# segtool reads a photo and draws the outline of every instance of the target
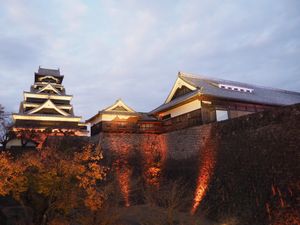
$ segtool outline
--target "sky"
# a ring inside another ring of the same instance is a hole
[[[222,0],[177,0],[154,1],[132,0],[84,0],[51,0],[47,1],[35,0],[0,0],[0,103],[10,112],[18,112],[19,105],[23,98],[23,91],[29,91],[39,66],[47,68],[59,68],[64,76],[64,85],[68,94],[74,95],[72,102],[76,116],[83,116],[83,120],[88,119],[99,111],[111,105],[119,98],[136,111],[145,112],[150,111],[163,103],[176,80],[178,71],[201,75],[296,91],[300,92],[300,1],[296,0]]]

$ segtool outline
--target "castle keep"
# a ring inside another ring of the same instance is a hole
[[[14,113],[12,117],[14,121],[14,131],[28,130],[29,129],[36,131],[43,131],[47,130],[51,133],[61,134],[68,133],[68,135],[85,136],[88,134],[86,124],[82,122],[80,117],[74,115],[73,107],[70,102],[73,97],[72,95],[68,95],[62,83],[64,76],[60,74],[60,69],[51,69],[39,68],[37,73],[34,76],[34,83],[31,87],[29,92],[24,91],[23,95],[24,99],[20,104],[19,113]]]

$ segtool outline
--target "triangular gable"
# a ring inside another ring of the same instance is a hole
[[[174,94],[170,101],[171,101],[179,97],[189,93],[193,92],[192,90],[183,85],[179,88],[178,87]]]
[[[127,113],[128,110],[122,106],[117,106],[114,108],[110,110],[113,111],[126,111]]]
[[[120,99],[118,99],[113,105],[103,110],[104,111],[111,111],[126,112],[130,112],[134,113],[135,111],[128,106]]]
[[[194,86],[185,81],[180,77],[180,73],[179,72],[178,76],[177,80],[176,80],[174,85],[169,94],[165,102],[165,104],[169,102],[175,98],[179,96],[175,96],[179,94],[178,92],[180,92],[180,89],[183,90],[182,88],[186,89],[183,91],[187,92],[186,88],[192,91],[193,91],[197,89],[198,88]]]
[[[63,110],[62,110],[58,108],[57,107],[49,98],[45,103],[40,106],[33,109],[28,112],[28,114],[33,114],[38,112],[43,109],[53,109],[59,113],[60,114],[64,116],[68,116],[71,114],[69,114]]]
[[[38,78],[40,82],[41,81],[42,81],[46,79],[51,79],[57,82],[58,84],[59,80],[60,79],[58,79],[53,76],[45,76]]]
[[[54,87],[50,84],[46,84],[48,85],[45,85],[42,89],[37,92],[37,93],[41,93],[45,91],[46,90],[51,90],[60,95],[61,95],[60,91],[59,91]]]

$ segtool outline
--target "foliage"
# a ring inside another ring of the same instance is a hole
[[[105,179],[107,169],[100,164],[102,157],[101,150],[90,145],[86,145],[82,150],[71,154],[49,148],[25,153],[17,159],[13,158],[9,153],[3,152],[0,153],[0,178],[2,182],[0,184],[0,195],[4,196],[9,195],[13,196],[21,205],[32,208],[34,212],[34,222],[37,224],[47,224],[53,219],[57,220],[61,217],[66,218],[72,218],[72,214],[79,210],[95,211],[101,208],[103,203],[103,192],[98,183]]]

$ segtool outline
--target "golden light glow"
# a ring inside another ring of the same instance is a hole
[[[201,163],[199,168],[199,172],[196,191],[195,190],[193,205],[192,204],[191,214],[194,215],[197,209],[204,197],[206,193],[213,174],[215,166],[215,149],[210,141],[209,135],[203,149],[201,149],[200,155]]]
[[[12,116],[14,120],[18,119],[21,120],[31,120],[48,121],[58,121],[75,122],[79,122],[81,121],[81,117],[74,117],[56,116],[45,116],[33,115],[29,115],[13,114]]]
[[[119,183],[120,188],[124,198],[126,208],[130,206],[130,202],[129,198],[130,194],[130,179],[132,172],[132,170],[127,167],[123,165],[123,166],[121,169],[118,165],[116,168],[117,179]]]
[[[24,101],[23,106],[24,109],[28,107],[37,107],[41,105],[36,103],[31,103],[25,102]],[[62,109],[70,109],[73,107],[70,105],[56,105],[57,108]]]
[[[160,137],[160,139],[156,139],[157,137],[155,136],[150,135],[146,136],[143,136],[143,138],[141,141],[141,150],[144,163],[143,167],[144,173],[144,179],[148,186],[149,185],[158,188],[160,185],[162,173],[162,170],[165,163],[166,157],[166,142],[164,137]],[[157,145],[159,141],[160,145]],[[149,146],[149,143],[153,143],[151,144]]]
[[[44,102],[44,103],[37,107],[29,111],[28,114],[32,114],[36,113],[45,108],[48,109],[53,109],[57,112],[64,116],[70,116],[70,114],[66,112],[65,111],[60,109],[49,99],[48,100]]]
[[[56,82],[60,82],[58,81],[60,80],[52,76],[44,76],[37,79],[40,81],[42,81],[46,79],[52,79],[56,81]]]
[[[60,95],[61,95],[60,91],[59,91],[49,83],[46,85],[36,93],[41,93],[46,90],[51,90]]]
[[[115,171],[116,175],[117,182],[118,180],[120,190],[124,199],[125,204],[126,208],[130,206],[130,197],[131,183],[132,169],[128,163],[128,157],[130,150],[130,146],[129,146],[124,143],[124,145],[120,147],[119,143],[112,140],[110,143],[111,150],[115,152],[117,155],[117,159],[113,162],[112,167]],[[122,149],[119,151],[117,150]]]

